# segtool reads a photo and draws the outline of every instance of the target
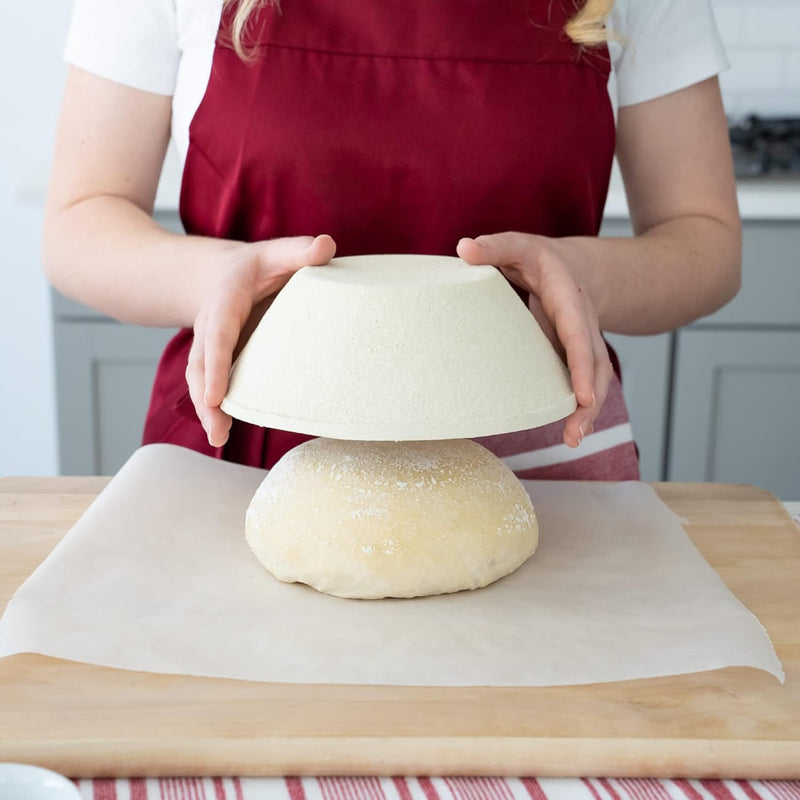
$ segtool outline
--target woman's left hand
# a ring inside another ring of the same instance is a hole
[[[553,342],[562,348],[571,377],[578,407],[566,420],[563,437],[567,445],[577,447],[585,435],[593,431],[593,424],[606,398],[613,373],[605,343],[601,335],[595,303],[577,277],[578,271],[574,264],[575,255],[564,241],[514,231],[459,240],[457,253],[465,262],[476,265],[485,264],[496,266],[507,279],[531,293],[531,310]]]

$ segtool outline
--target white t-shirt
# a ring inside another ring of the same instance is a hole
[[[222,0],[76,0],[64,58],[74,66],[131,87],[173,97],[172,135],[180,159],[185,160],[189,142],[189,125],[205,93],[211,70],[214,48],[222,11]],[[719,73],[728,66],[709,0],[616,0],[607,26],[621,37],[609,45],[613,72],[608,85],[613,105],[620,107],[642,102],[686,87]]]

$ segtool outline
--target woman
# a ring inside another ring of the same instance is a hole
[[[129,323],[183,327],[161,359],[145,430],[145,442],[170,441],[219,457],[269,467],[289,448],[309,437],[235,423],[220,410],[232,357],[242,333],[294,271],[304,265],[323,265],[334,255],[383,252],[456,253],[469,263],[493,263],[513,282],[565,353],[579,407],[565,422],[481,441],[501,457],[513,456],[520,477],[627,479],[639,476],[620,384],[599,331],[648,334],[669,330],[713,311],[736,293],[740,279],[740,229],[726,128],[716,75],[726,64],[706,0],[605,0],[589,0],[578,10],[571,0],[361,0],[283,0],[282,4],[249,0],[77,0],[66,56],[71,63],[59,127],[45,226],[45,271],[58,289]],[[163,231],[150,217],[170,129],[185,164],[180,203],[186,238]],[[597,239],[615,144],[636,234],[633,239]],[[616,125],[607,83],[613,59],[619,107]],[[578,446],[586,436],[602,443],[585,455]]]

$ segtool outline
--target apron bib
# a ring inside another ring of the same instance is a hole
[[[179,206],[186,233],[245,241],[327,233],[335,239],[339,256],[372,253],[412,253],[454,255],[459,238],[515,230],[549,236],[596,235],[600,225],[615,144],[614,120],[607,91],[609,59],[606,47],[580,49],[562,31],[574,8],[572,0],[414,0],[283,0],[280,10],[268,5],[255,12],[248,27],[249,61],[242,61],[229,42],[233,7],[223,11],[208,88],[192,122]],[[170,342],[160,362],[145,428],[144,442],[169,442],[251,466],[271,467],[285,452],[311,436],[255,427],[235,419],[226,446],[212,449],[194,412],[184,378],[192,331],[186,328]],[[500,457],[515,456],[515,471],[522,477],[638,479],[638,466],[619,380],[616,376],[594,430],[617,432],[609,447],[588,456],[560,445],[563,421],[529,431],[478,439]]]

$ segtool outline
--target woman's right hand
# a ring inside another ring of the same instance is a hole
[[[194,322],[194,339],[190,350],[186,372],[186,379],[193,404],[211,445],[217,447],[225,445],[233,419],[219,407],[227,391],[229,374],[234,355],[247,339],[242,334],[249,335],[248,321],[255,310],[279,291],[296,271],[305,266],[326,264],[335,254],[336,244],[329,235],[292,237],[247,244],[231,250],[230,262],[204,303]]]

